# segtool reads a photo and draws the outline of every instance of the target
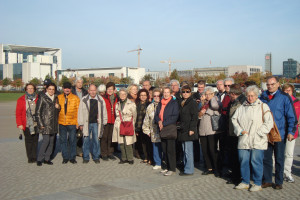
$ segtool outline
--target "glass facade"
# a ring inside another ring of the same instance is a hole
[[[284,61],[283,64],[283,76],[287,78],[294,78],[298,75],[299,71],[298,66],[298,62],[292,59],[288,59],[288,61]]]
[[[13,80],[20,79],[22,79],[22,64],[21,63],[19,64],[13,64]]]
[[[4,65],[0,64],[0,80],[3,80],[3,66]]]

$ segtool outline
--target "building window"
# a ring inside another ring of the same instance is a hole
[[[57,56],[53,56],[53,63],[56,64],[57,64]]]
[[[89,77],[94,77],[94,74],[89,74]]]
[[[114,76],[114,73],[109,73],[109,76]]]
[[[21,79],[22,79],[22,64],[13,64],[13,78],[14,80]]]
[[[0,80],[3,80],[3,65],[0,65]]]

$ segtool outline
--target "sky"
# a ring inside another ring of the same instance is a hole
[[[112,0],[108,1],[92,0],[79,1],[75,0],[26,0],[0,0],[1,15],[0,26],[0,43],[59,48],[62,48],[62,63],[63,69],[72,68],[108,67],[127,66],[136,67],[138,62],[137,53],[127,51],[137,49],[139,44],[143,50],[141,54],[141,66],[152,71],[168,71],[168,64],[159,62],[163,60],[189,60],[193,62],[173,63],[171,68],[179,70],[203,67],[225,67],[231,65],[259,65],[264,67],[265,63],[264,59],[265,53],[272,52],[273,74],[282,74],[282,62],[290,58],[300,61],[300,0],[215,0],[211,1],[193,0]]]

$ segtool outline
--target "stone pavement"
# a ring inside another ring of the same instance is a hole
[[[136,159],[134,165],[125,164],[119,166],[118,161],[103,161],[98,165],[91,161],[87,164],[82,164],[82,159],[77,157],[78,163],[74,165],[70,163],[63,165],[60,152],[53,161],[55,165],[51,166],[44,165],[40,168],[34,164],[27,164],[24,141],[19,141],[17,138],[18,132],[14,126],[4,128],[12,134],[8,137],[1,127],[0,134],[0,200],[11,199],[37,200],[58,199],[82,200],[107,199],[223,199],[300,199],[300,140],[297,141],[293,171],[296,183],[284,183],[284,189],[277,191],[271,188],[265,189],[262,191],[254,193],[247,191],[242,191],[234,190],[232,185],[227,185],[226,180],[212,176],[214,175],[205,176],[201,175],[202,167],[197,167],[193,176],[185,177],[181,177],[177,174],[170,177],[165,177],[145,164],[142,164]],[[14,114],[14,103],[4,105],[0,103],[0,119],[3,120],[0,125],[10,124]],[[6,112],[6,110],[11,110],[11,112]]]

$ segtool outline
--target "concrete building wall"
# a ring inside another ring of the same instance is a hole
[[[250,76],[255,73],[262,72],[262,66],[245,65],[236,65],[232,66],[228,66],[228,76],[231,76],[238,72],[238,73],[245,72]]]

